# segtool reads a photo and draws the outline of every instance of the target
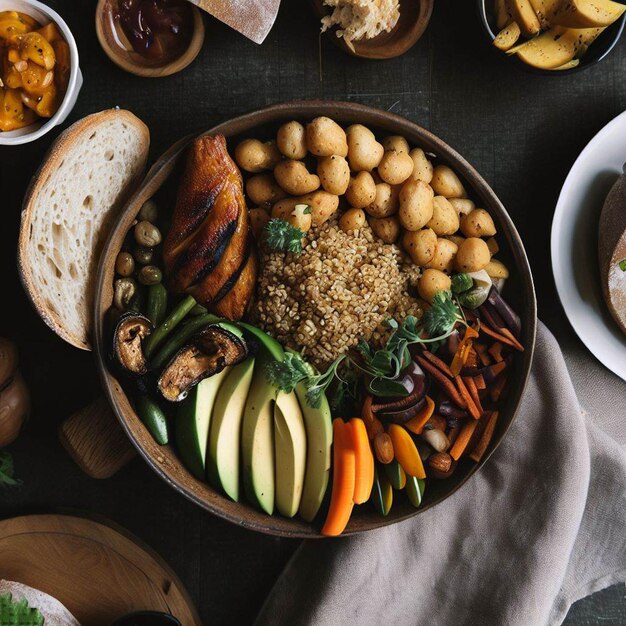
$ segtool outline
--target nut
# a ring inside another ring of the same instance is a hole
[[[388,464],[392,462],[394,457],[394,453],[393,444],[391,438],[387,433],[384,432],[377,435],[374,439],[374,447],[375,455],[378,461],[383,464]]]
[[[449,445],[449,441],[447,437],[444,432],[438,429],[433,428],[433,429],[424,430],[422,437],[438,452],[443,452],[448,449]]]
[[[428,464],[431,469],[444,474],[451,470],[452,463],[452,457],[448,453],[444,452],[438,452],[428,457]]]

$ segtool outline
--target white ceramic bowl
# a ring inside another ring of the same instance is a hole
[[[69,28],[63,19],[51,8],[36,0],[0,0],[0,11],[12,10],[27,14],[43,24],[54,21],[70,49],[70,77],[67,90],[60,107],[52,117],[46,120],[42,120],[23,128],[6,132],[0,132],[0,145],[18,145],[33,141],[40,138],[50,130],[64,121],[74,106],[83,82],[82,75],[80,71],[78,51],[75,40]]]

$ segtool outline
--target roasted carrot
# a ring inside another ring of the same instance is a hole
[[[442,360],[434,354],[427,350],[422,351],[422,356],[428,360],[450,378],[453,378],[453,375],[448,365]]]
[[[358,418],[352,418],[348,424],[347,430],[351,438],[351,445],[355,452],[355,483],[353,501],[356,504],[361,504],[367,501],[370,497],[374,479],[374,457],[370,445],[365,425],[362,419]]]
[[[488,421],[480,439],[470,454],[469,457],[476,462],[479,462],[482,458],[493,436],[493,435],[499,414],[498,411],[492,411]]]
[[[473,378],[469,377],[464,377],[463,380],[481,416],[483,412],[483,408],[478,394],[478,390]]]
[[[428,396],[426,396],[424,406],[417,415],[404,424],[404,427],[416,434],[421,434],[424,426],[433,415],[435,407],[434,401]]]
[[[472,345],[470,349],[465,363],[465,367],[472,368],[478,368],[478,355],[473,345]]]
[[[496,362],[500,362],[504,360],[504,358],[502,355],[503,344],[497,340],[488,350],[489,354],[493,357]]]
[[[350,437],[346,430],[346,425],[341,418],[336,418],[333,422],[333,480],[330,504],[328,514],[321,533],[327,536],[336,536],[342,533],[350,518],[354,504],[353,500],[355,484],[356,460],[355,452],[350,443]]]
[[[475,384],[478,390],[485,390],[486,388],[486,384],[484,378],[482,374],[473,377],[474,381]]]
[[[500,332],[511,341],[511,345],[519,351],[522,352],[524,351],[524,347],[512,333],[508,328],[503,327],[499,329]]]
[[[516,350],[520,351],[524,351],[523,346],[513,336],[508,329],[500,329],[501,331],[505,331],[509,335],[498,332],[485,325],[483,325],[482,330],[488,335],[494,339],[515,348]]]
[[[388,428],[388,433],[393,443],[394,453],[396,459],[403,469],[407,474],[419,478],[425,478],[426,476],[422,462],[417,449],[410,435],[403,427],[398,424],[390,424]]]
[[[475,344],[474,347],[483,366],[489,366],[491,363],[491,358],[488,353],[487,346],[483,344]]]
[[[440,386],[449,399],[461,408],[466,408],[465,402],[452,382],[437,368],[421,356],[416,356],[415,358],[425,371],[427,371]]]
[[[377,434],[384,432],[384,428],[381,422],[374,414],[372,410],[373,397],[369,393],[366,397],[361,410],[361,417],[365,425],[369,439],[374,440]]]
[[[502,395],[505,386],[507,381],[507,377],[505,374],[501,374],[496,380],[490,391],[490,396],[493,402],[498,402]]]
[[[469,392],[465,384],[460,376],[456,376],[455,381],[458,389],[461,396],[465,402],[469,413],[474,419],[478,419],[480,417],[481,413],[476,405]]]
[[[458,461],[466,448],[478,423],[476,420],[468,420],[466,424],[462,428],[456,439],[454,444],[449,451],[449,453],[454,460]]]

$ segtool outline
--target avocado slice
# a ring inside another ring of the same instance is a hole
[[[274,438],[276,486],[276,507],[281,514],[290,518],[296,514],[300,504],[304,482],[306,462],[307,440],[303,417],[295,392],[287,393],[281,391],[278,395],[274,404]]]
[[[208,459],[207,467],[209,480],[215,487],[220,488],[234,501],[239,501],[241,431],[244,411],[253,376],[255,360],[250,358],[231,369],[221,385],[216,398],[210,425]]]
[[[214,405],[220,386],[231,368],[227,367],[221,371],[203,380],[193,388],[189,396],[181,405],[176,418],[176,440],[178,449],[184,464],[197,479],[203,480],[205,476],[206,457],[210,422]]]
[[[243,327],[258,340],[259,346],[252,382],[244,410],[241,445],[244,492],[248,501],[271,515],[274,509],[275,491],[274,429],[274,403],[280,390],[268,381],[266,372],[267,364],[284,358],[284,351],[278,342],[255,327],[242,323]]]

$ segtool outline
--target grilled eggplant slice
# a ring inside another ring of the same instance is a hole
[[[220,135],[200,137],[193,142],[188,150],[185,168],[180,183],[172,223],[164,243],[163,252],[166,274],[170,288],[177,293],[189,293],[201,304],[215,312],[213,305],[223,296],[224,289],[250,256],[256,257],[255,244],[251,236],[248,213],[243,193],[243,182],[239,170],[228,154],[224,137]],[[239,319],[247,307],[252,296],[252,290],[247,287],[238,291],[237,306],[231,306],[232,315],[229,319]],[[256,279],[256,263],[249,265],[249,272],[254,269],[253,284]],[[244,295],[245,303],[242,308],[240,301]]]
[[[171,360],[160,375],[157,385],[158,389],[164,398],[172,402],[182,401],[188,394],[190,390],[202,380],[220,372],[227,366],[234,365],[244,360],[248,355],[248,349],[240,331],[232,325],[221,323],[209,326],[196,335],[189,344],[182,348]]]
[[[113,353],[116,361],[125,372],[138,376],[144,375],[148,370],[148,364],[142,348],[142,341],[151,334],[153,328],[149,319],[142,315],[134,313],[125,313],[120,316],[115,327],[113,339]]]

